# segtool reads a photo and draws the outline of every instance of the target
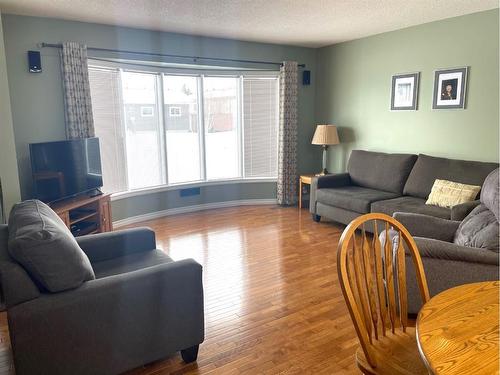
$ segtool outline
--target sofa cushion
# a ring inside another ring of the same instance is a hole
[[[391,216],[396,212],[405,212],[423,214],[446,219],[450,219],[451,209],[430,205],[426,205],[424,199],[408,196],[404,196],[393,199],[374,202],[371,205],[371,212],[384,213]]]
[[[376,189],[401,194],[405,183],[417,158],[417,155],[407,154],[391,154],[358,150],[352,150],[347,167],[351,180],[352,184],[369,188]]]
[[[337,207],[360,213],[369,213],[371,203],[380,200],[390,199],[398,196],[399,194],[357,186],[346,186],[346,187],[318,189],[316,193],[316,198],[318,202],[331,206]]]
[[[37,200],[29,200],[17,204],[13,207],[9,219],[9,235],[8,250],[10,255],[23,266],[34,281],[41,287],[50,292],[58,292],[78,287],[84,282],[95,278],[89,259],[79,246],[69,230],[55,212],[50,209],[47,205]]]
[[[126,273],[154,266],[159,264],[168,263],[173,261],[166,253],[161,250],[156,249],[147,251],[129,254],[111,259],[95,262],[92,265],[97,279],[109,276]]]
[[[429,155],[420,154],[405,184],[403,194],[426,199],[427,199],[430,193],[435,180],[443,179],[473,185],[482,185],[489,173],[498,167],[498,163],[492,163],[451,159],[428,156]]]

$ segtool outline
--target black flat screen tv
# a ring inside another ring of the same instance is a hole
[[[103,184],[99,142],[99,138],[88,138],[84,139],[70,140],[42,143],[29,144],[33,181],[33,194],[35,198],[48,203],[90,192],[100,193],[99,189]]]

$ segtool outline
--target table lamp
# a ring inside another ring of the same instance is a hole
[[[336,125],[317,125],[312,141],[312,144],[316,145],[320,145],[323,147],[323,151],[322,172],[317,175],[324,175],[328,173],[326,166],[327,150],[329,145],[334,145],[339,144],[339,140]]]

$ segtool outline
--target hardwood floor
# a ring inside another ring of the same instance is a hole
[[[343,227],[332,223],[314,223],[307,210],[269,206],[256,206],[221,209],[173,216],[142,223],[156,230],[158,247],[164,249],[175,260],[192,257],[204,266],[206,338],[200,349],[198,362],[188,365],[183,363],[179,354],[128,373],[128,375],[161,374],[358,374],[353,356],[358,345],[358,341],[338,284],[336,265],[336,249]],[[5,314],[0,318],[0,369],[6,373],[11,365]]]

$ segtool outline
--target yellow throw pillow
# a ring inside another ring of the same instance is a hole
[[[481,188],[480,186],[469,185],[445,180],[436,179],[431,190],[431,192],[426,203],[428,205],[434,205],[449,208],[456,205],[475,200]]]

